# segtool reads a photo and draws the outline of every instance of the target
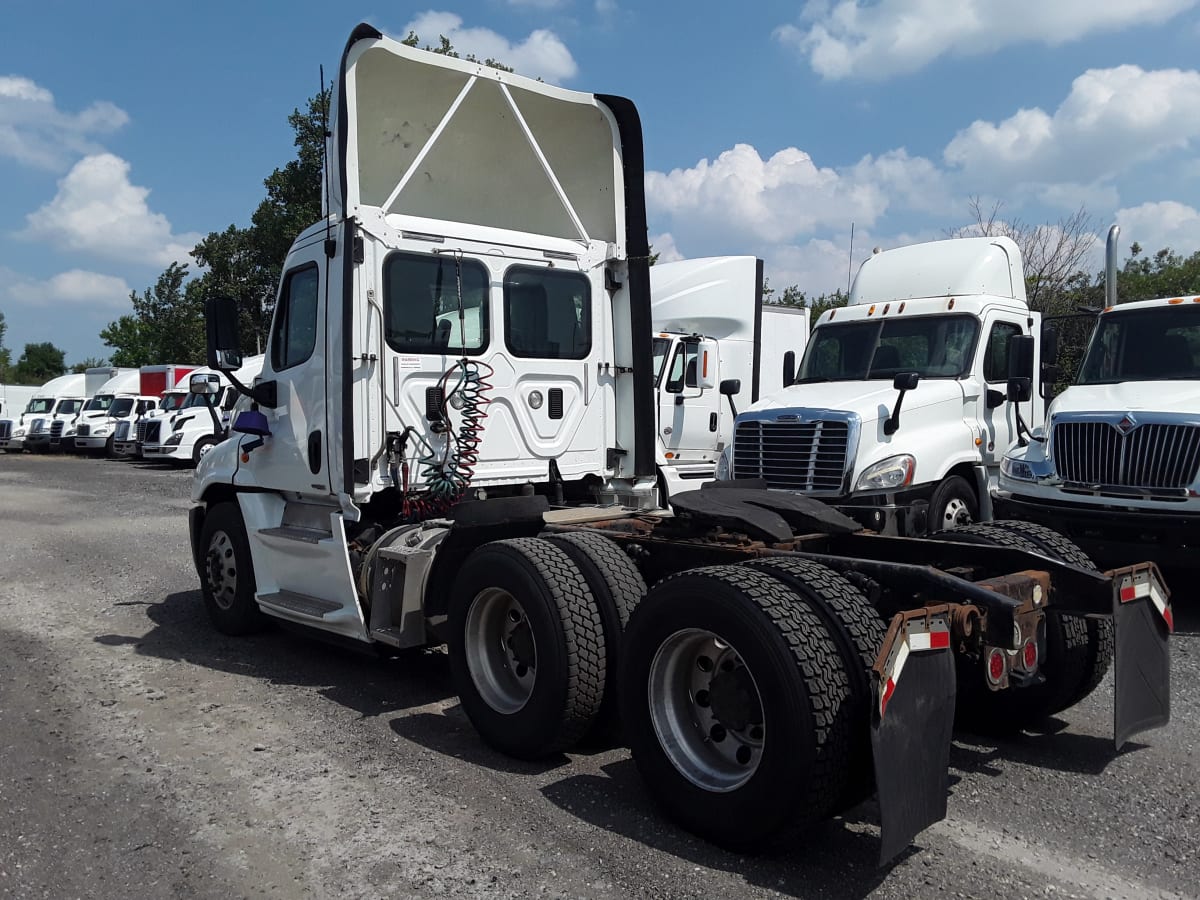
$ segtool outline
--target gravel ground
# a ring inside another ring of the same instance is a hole
[[[952,750],[950,814],[888,867],[876,868],[878,811],[870,802],[783,850],[752,858],[724,853],[674,828],[646,801],[626,750],[576,754],[533,765],[506,759],[480,744],[450,690],[446,657],[439,651],[413,652],[385,662],[277,629],[246,640],[221,637],[207,623],[187,551],[188,472],[137,463],[0,454],[0,898],[12,897],[767,897],[1031,897],[1168,898],[1200,896],[1200,716],[1189,689],[1200,680],[1200,606],[1176,586],[1179,633],[1173,643],[1174,722],[1113,754],[1111,742],[1111,678],[1090,698],[1058,719],[1052,732],[1002,742],[959,735]]]

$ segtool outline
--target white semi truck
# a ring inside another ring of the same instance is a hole
[[[144,433],[150,421],[161,417],[174,415],[190,397],[187,376],[197,367],[188,365],[168,364],[142,366],[139,371],[139,394],[144,397],[159,397],[158,404],[152,409],[146,410],[131,420],[126,419],[118,423],[114,432],[111,455],[118,457],[141,457],[139,434]]]
[[[0,421],[0,449],[11,451],[25,449],[35,452],[45,452],[59,449],[65,431],[84,404],[86,381],[84,374],[66,374],[50,380],[38,389],[34,397],[16,418]]]
[[[1193,295],[1118,303],[1116,268],[1118,227],[1112,226],[1108,240],[1106,307],[1099,315],[1074,383],[1052,400],[1046,425],[1004,457],[995,506],[1002,515],[1048,525],[1067,534],[1105,565],[1136,555],[1180,570],[1200,567],[1200,296]]]
[[[39,389],[35,386],[28,386],[4,384],[0,384],[0,420],[16,418],[24,412],[29,403],[34,397]]]
[[[192,375],[211,375],[217,379],[218,391],[210,394],[192,394],[180,409],[170,416],[147,421],[138,425],[137,436],[144,458],[196,465],[202,457],[225,438],[228,425],[228,416],[241,392],[218,370],[201,367],[194,370]],[[262,370],[263,356],[247,358],[234,375],[242,384],[252,384]]]
[[[852,286],[849,306],[825,312],[818,322],[793,383],[740,413],[718,477],[765,479],[769,487],[822,499],[871,529],[889,534],[914,535],[957,528],[991,518],[990,498],[1004,453],[1017,442],[1019,429],[1042,425],[1041,362],[1037,349],[1041,315],[1028,309],[1020,251],[1010,239],[985,237],[925,243],[874,254],[864,262]],[[1021,362],[1027,379],[1017,394],[1009,395],[1010,366]]]
[[[161,397],[141,394],[141,375],[139,369],[128,369],[119,372],[103,385],[92,399],[92,408],[83,413],[75,427],[74,448],[79,451],[94,453],[101,451],[110,458],[115,457],[114,444],[117,430],[122,423],[131,423],[141,416],[157,408]]]
[[[107,411],[118,390],[125,392],[137,389],[132,386],[136,383],[137,369],[105,366],[86,369],[85,373],[86,381],[86,401],[81,411],[69,424],[63,438],[63,449],[74,452],[79,449],[76,445],[75,440],[80,424],[88,424],[101,423],[107,416]]]
[[[1117,630],[1114,731],[1118,743],[1169,718],[1167,594],[1152,564],[1136,564],[1106,575],[1088,569],[1070,543],[1017,522],[962,530],[936,540],[878,535],[813,499],[751,485],[711,486],[672,497],[674,515],[650,514],[657,494],[655,376],[640,121],[629,100],[562,89],[474,63],[416,51],[363,24],[352,33],[339,67],[326,170],[327,217],[299,235],[286,259],[261,377],[245,389],[254,402],[196,468],[189,532],[204,605],[218,630],[241,635],[277,618],[335,639],[390,649],[446,642],[454,687],[483,740],[521,758],[559,752],[618,721],[649,790],[672,817],[727,847],[754,846],[789,824],[810,824],[878,792],[884,858],[904,850],[913,834],[945,815],[949,747],[957,693],[972,711],[1014,728],[1076,703],[1108,668],[1111,649],[1080,625],[1085,614]],[[208,302],[209,365],[230,373],[240,367],[238,311],[230,299]],[[202,374],[190,382],[197,393],[216,391],[218,381]]]
[[[802,357],[808,334],[808,309],[763,305],[763,263],[754,257],[717,257],[656,264],[650,271],[654,334],[652,344],[657,404],[657,462],[659,473],[660,505],[666,506],[670,495],[695,488],[714,477],[717,460],[732,437],[735,410],[781,388],[786,366],[794,370],[796,360]]]

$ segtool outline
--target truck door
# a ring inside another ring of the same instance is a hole
[[[687,460],[696,458],[697,454],[704,453],[707,460],[713,458],[718,435],[721,394],[715,389],[700,389],[699,384],[699,366],[703,364],[698,354],[696,340],[681,339],[676,342],[659,385],[659,434],[666,451]],[[720,359],[710,358],[707,365],[720,367]],[[721,376],[719,370],[712,380],[718,383]]]
[[[983,442],[980,448],[982,460],[986,465],[997,465],[1017,438],[1016,407],[1005,399],[1001,402],[1000,397],[1006,395],[1009,367],[1010,342],[1013,337],[1029,333],[1028,318],[1007,312],[985,317],[983,333],[981,337],[982,358],[974,371],[982,378],[982,389],[978,401],[978,412]],[[1029,403],[1022,405],[1021,412],[1027,424],[1031,423],[1031,408]]]
[[[237,481],[306,494],[329,494],[330,486],[326,428],[326,327],[322,301],[324,253],[321,240],[293,252],[281,283],[260,382],[275,383],[278,407],[264,410],[271,428],[271,436],[239,469]]]

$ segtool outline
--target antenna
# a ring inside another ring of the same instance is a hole
[[[846,292],[848,297],[851,287],[852,269],[853,253],[854,239],[855,223],[852,222],[850,240],[850,246],[848,263],[847,286]]]
[[[330,135],[328,122],[329,114],[329,101],[325,95],[325,86],[322,63],[319,67],[320,81],[320,90],[318,96],[321,107],[322,131],[323,138],[322,145],[323,175],[323,207],[322,211],[325,215],[327,227],[327,239],[329,236],[329,226],[328,219],[330,212],[331,201],[329,183],[330,179],[328,145]]]

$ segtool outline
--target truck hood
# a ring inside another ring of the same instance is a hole
[[[1143,410],[1163,412],[1176,412],[1195,413],[1200,404],[1200,381],[1192,380],[1154,381],[1072,386],[1056,398],[1051,407],[1050,414],[1085,412],[1117,412]]]
[[[752,413],[795,408],[836,410],[857,413],[864,424],[889,416],[899,393],[887,381],[850,381],[846,382],[820,382],[790,386],[750,406],[747,411]],[[903,410],[910,411],[947,402],[961,403],[964,397],[958,381],[942,379],[919,382],[916,389],[905,394]]]

